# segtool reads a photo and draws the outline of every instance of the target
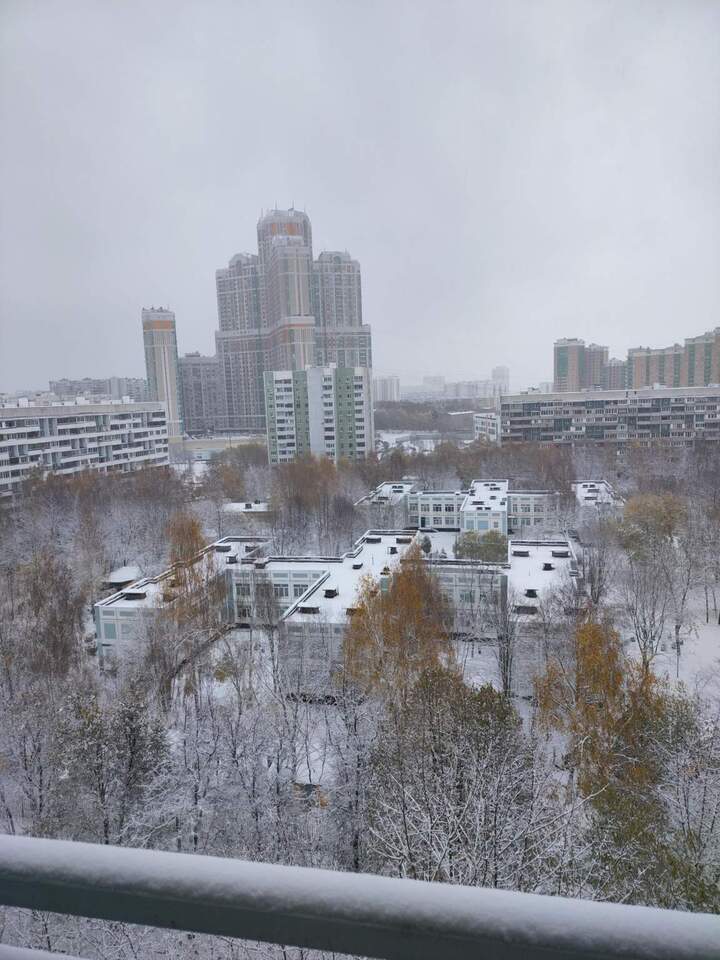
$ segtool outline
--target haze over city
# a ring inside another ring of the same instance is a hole
[[[718,182],[720,67],[716,44],[720,7],[714,3],[556,3],[346,4],[95,4],[70,1],[61,5],[7,2],[1,14],[2,238],[0,386],[6,390],[42,386],[52,377],[143,373],[139,308],[164,303],[176,311],[180,351],[210,352],[217,321],[213,272],[237,252],[254,248],[256,223],[262,208],[297,206],[313,217],[315,249],[347,249],[362,264],[364,319],[373,326],[375,369],[411,382],[430,372],[457,379],[481,376],[495,363],[508,363],[515,386],[551,378],[553,338],[574,335],[608,344],[617,355],[638,344],[663,345],[716,325],[720,310]]]

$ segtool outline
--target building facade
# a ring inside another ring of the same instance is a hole
[[[20,491],[22,483],[34,476],[45,477],[50,474],[70,475],[87,470],[103,472],[129,472],[149,466],[168,465],[168,439],[165,408],[162,403],[141,403],[56,404],[49,406],[0,406],[0,502],[9,500]]]
[[[372,367],[371,328],[362,322],[361,267],[347,252],[324,252],[313,258],[311,221],[303,211],[292,210],[272,210],[261,218],[257,226],[258,254],[238,253],[216,276],[219,328],[216,339],[219,373],[219,405],[222,431],[252,432],[265,431],[264,373],[268,371],[303,370],[306,366]]]
[[[376,377],[373,382],[374,394],[374,401],[377,403],[390,402],[400,402],[400,381],[398,377],[394,376],[386,376],[384,377]]]
[[[600,443],[618,445],[634,443],[644,445],[658,442],[672,446],[690,446],[697,440],[720,441],[720,387],[699,387],[695,388],[671,388],[543,394],[520,394],[501,398],[501,438],[503,444],[514,442],[552,444]]]
[[[179,440],[183,434],[183,425],[179,386],[178,360],[175,315],[172,311],[162,308],[153,308],[142,309],[142,324],[149,400],[164,402],[167,412],[168,440]]]
[[[518,533],[525,535],[529,528],[541,526],[552,527],[557,524],[561,499],[558,494],[550,491],[510,490],[509,480],[473,480],[468,490],[450,491],[408,491],[405,496],[408,525],[419,529],[430,528],[463,532],[474,531],[482,534],[493,530],[504,535]]]
[[[337,462],[343,459],[357,460],[366,458],[374,449],[371,373],[367,367],[344,367],[326,366],[295,370],[269,371],[264,374],[265,405],[269,464],[289,462],[308,454],[327,457]]]
[[[213,433],[218,428],[221,421],[219,402],[219,365],[217,357],[202,356],[198,353],[190,353],[179,359],[178,366],[180,382],[180,391],[185,430],[189,435]]]
[[[498,445],[501,443],[500,428],[500,416],[498,412],[494,410],[479,411],[473,415],[473,422],[474,440],[483,442],[494,445]]]

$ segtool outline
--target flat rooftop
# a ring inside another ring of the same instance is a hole
[[[337,558],[310,558],[305,562],[323,563],[327,574],[313,585],[308,592],[287,610],[283,620],[291,622],[317,622],[317,617],[332,623],[343,622],[346,618],[346,610],[354,606],[362,579],[368,575],[377,581],[386,569],[390,572],[396,569],[402,557],[419,537],[415,531],[397,530],[370,530],[360,538],[353,550]],[[278,568],[288,563],[283,557],[276,560],[270,559],[268,563],[276,563]]]
[[[472,480],[468,494],[462,505],[461,510],[465,512],[507,512],[507,501],[509,482],[505,480]]]
[[[108,597],[96,602],[95,607],[135,610],[142,608],[156,608],[163,605],[163,595],[172,590],[171,583],[175,571],[172,567],[155,577],[139,579]],[[236,564],[247,561],[267,540],[263,537],[242,537],[228,536],[206,547],[192,562],[198,564],[205,562],[209,565],[209,572],[219,574],[230,564]]]

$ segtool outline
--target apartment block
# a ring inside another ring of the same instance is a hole
[[[343,459],[355,460],[364,459],[374,450],[374,436],[371,379],[371,371],[365,367],[342,367],[328,366],[294,370],[269,371],[264,374],[265,406],[269,463],[274,464],[288,462],[307,454],[327,457],[337,462]]]
[[[386,376],[384,377],[376,377],[373,382],[374,394],[374,400],[376,403],[389,402],[400,402],[400,381],[398,377],[394,376]]]
[[[168,465],[168,437],[165,407],[162,403],[86,404],[60,403],[47,406],[0,406],[0,502],[9,500],[20,491],[22,483],[33,476],[70,475],[89,470],[104,472],[129,472],[149,466]]]
[[[202,356],[198,352],[187,354],[178,361],[180,393],[185,430],[189,435],[211,433],[218,429],[221,420],[219,400],[219,363],[217,357]]]
[[[346,251],[326,251],[313,259],[311,219],[303,212],[291,209],[269,211],[257,224],[258,254],[242,253],[232,257],[227,267],[216,272],[219,329],[215,337],[219,368],[219,405],[222,431],[256,432],[265,430],[264,372],[276,370],[304,370],[307,366],[372,367],[371,328],[362,322],[361,265]]]
[[[672,446],[689,446],[698,441],[720,441],[720,387],[686,387],[631,390],[541,394],[522,394],[503,397],[501,405],[501,438],[503,444],[514,442],[552,444],[599,443],[617,445],[633,444],[649,445],[656,442]]]

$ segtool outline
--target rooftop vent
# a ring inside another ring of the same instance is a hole
[[[146,591],[135,590],[131,591],[123,591],[123,598],[127,600],[141,600],[146,599],[147,595]]]
[[[230,552],[231,548],[231,544],[216,544],[215,548],[215,552],[220,553],[225,553]]]
[[[554,558],[569,558],[570,554],[568,550],[552,550],[550,555]]]
[[[512,549],[512,556],[521,557],[530,557],[530,551],[528,550]]]
[[[397,546],[390,546],[389,548],[389,552],[392,556],[393,555],[397,554]]]
[[[382,536],[367,536],[364,541],[369,544],[378,544],[382,542]]]
[[[325,598],[332,598],[337,597],[339,592],[337,588],[333,587],[324,589],[324,594]]]
[[[528,588],[525,592],[525,596],[529,598],[533,598],[533,599],[537,598],[537,589],[533,588]]]
[[[299,613],[304,614],[319,614],[320,610],[319,606],[299,606],[297,609]]]
[[[542,570],[545,571],[551,571],[555,569],[554,565],[552,563],[548,562],[544,562],[543,565]]]
[[[358,570],[362,568],[363,566],[363,562],[356,562],[352,564],[352,569],[354,570]]]
[[[396,544],[409,544],[412,542],[412,538],[408,536],[400,536],[396,537]]]
[[[232,554],[227,557],[226,562],[229,564],[237,564],[238,562],[238,558],[236,555]]]
[[[251,509],[252,509],[252,503],[250,502],[246,502],[244,505],[246,510]]]

